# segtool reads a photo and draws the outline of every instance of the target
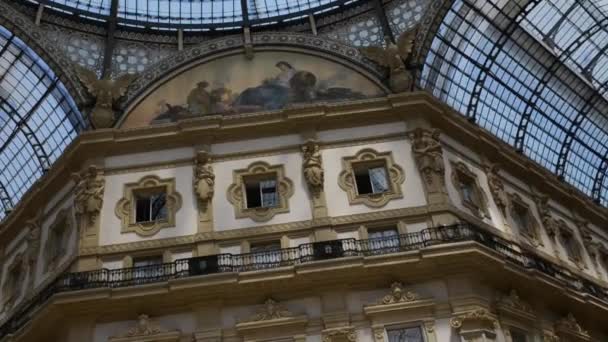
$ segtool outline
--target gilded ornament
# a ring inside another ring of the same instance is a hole
[[[96,219],[99,214],[103,204],[103,195],[105,184],[103,176],[95,165],[91,165],[87,170],[80,173],[73,173],[72,177],[75,183],[76,183],[74,201],[75,214],[78,219],[82,218],[86,222],[87,226],[91,226],[95,224]]]
[[[414,79],[413,73],[407,69],[404,60],[408,59],[413,51],[417,27],[413,27],[400,35],[397,40],[397,44],[393,43],[389,37],[385,36],[385,48],[377,46],[358,48],[362,55],[384,67],[389,68],[389,84],[392,91],[396,93],[408,91],[412,90]]]
[[[413,292],[409,291],[405,291],[402,283],[398,282],[394,282],[391,286],[391,293],[383,297],[381,304],[391,304],[405,302],[409,302],[413,301],[417,299],[417,295]]]
[[[126,94],[128,86],[136,79],[137,75],[131,74],[125,74],[112,81],[108,76],[98,80],[97,75],[92,71],[80,66],[75,66],[76,72],[80,81],[86,88],[90,96],[95,99],[95,103],[91,112],[90,117],[95,128],[111,128],[115,120],[114,103]]]
[[[324,173],[320,150],[319,144],[313,140],[309,140],[302,146],[303,156],[303,165],[302,165],[304,177],[313,195],[318,196],[323,191],[324,179]]]

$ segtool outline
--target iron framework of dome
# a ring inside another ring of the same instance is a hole
[[[22,11],[44,4],[46,13],[63,19],[45,21],[44,16],[41,25],[51,39],[71,61],[93,69],[100,75],[115,77],[126,72],[141,71],[174,53],[168,49],[177,28],[191,32],[191,45],[206,39],[206,31],[236,30],[248,25],[256,30],[291,30],[307,32],[312,28],[305,25],[311,17],[319,19],[318,34],[355,46],[380,44],[384,35],[397,35],[418,23],[427,30],[418,59],[420,66],[418,86],[429,91],[475,123],[488,130],[605,207],[608,202],[608,0],[531,0],[521,7],[516,1],[458,0],[395,0],[384,2],[377,0],[332,1],[274,0],[213,1],[203,0],[87,0],[11,1],[11,5]],[[30,48],[9,30],[2,28],[0,32],[1,129],[0,134],[0,197],[4,211],[12,209],[27,190],[61,154],[65,148],[87,125],[57,74]]]

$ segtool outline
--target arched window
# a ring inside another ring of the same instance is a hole
[[[12,209],[36,180],[42,176],[62,153],[66,147],[86,126],[85,121],[59,78],[40,57],[21,40],[5,28],[0,25],[0,221]]]

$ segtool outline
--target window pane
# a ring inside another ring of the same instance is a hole
[[[274,207],[278,205],[278,194],[276,190],[276,180],[268,180],[260,182],[260,189],[261,195],[262,207]]]
[[[378,167],[369,169],[369,175],[373,193],[380,193],[388,191],[389,189],[386,171],[385,167]]]
[[[387,330],[387,333],[389,342],[424,342],[424,341],[420,327],[410,327],[412,328],[393,329]]]
[[[527,342],[527,338],[525,334],[525,333],[515,330],[511,330],[510,333],[512,342]]]
[[[166,195],[167,194],[161,193],[162,194],[151,195],[151,220],[162,220],[167,218]]]
[[[150,221],[150,198],[148,197],[138,197],[136,201],[136,222],[145,222]]]

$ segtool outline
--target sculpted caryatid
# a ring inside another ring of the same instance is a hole
[[[305,179],[312,192],[316,195],[320,193],[323,189],[324,177],[324,173],[321,156],[318,143],[313,140],[309,140],[306,144],[301,147],[304,155],[303,166],[303,171]]]
[[[198,151],[196,160],[195,181],[194,185],[198,200],[202,204],[207,204],[212,199],[214,192],[215,176],[208,152],[204,151]]]
[[[506,215],[506,210],[508,206],[508,201],[507,196],[504,189],[504,185],[502,180],[499,175],[499,164],[492,164],[487,167],[487,177],[488,185],[490,189],[492,196],[497,206],[504,216]]]
[[[91,120],[95,128],[107,128],[111,127],[115,120],[113,108],[113,103],[126,94],[127,89],[130,84],[136,77],[136,75],[130,74],[123,75],[114,80],[108,78],[98,79],[96,74],[92,71],[79,66],[76,69],[78,77],[83,85],[87,88],[88,93],[95,99],[95,104],[91,113]]]
[[[438,130],[429,130],[417,128],[412,135],[413,141],[412,148],[415,160],[427,187],[427,192],[432,193],[445,192],[445,169],[442,148],[439,139],[440,134]]]
[[[87,170],[80,173],[73,173],[72,178],[76,184],[74,206],[76,216],[85,218],[88,225],[93,225],[101,209],[103,202],[103,194],[105,182],[102,175],[99,172],[96,166],[92,165]]]
[[[391,89],[395,92],[402,92],[410,90],[413,84],[413,76],[411,72],[407,70],[404,61],[409,57],[413,50],[416,31],[416,27],[402,33],[399,37],[395,45],[389,37],[385,37],[386,48],[378,47],[364,47],[359,49],[362,54],[369,59],[374,61],[382,66],[389,68],[389,81]]]

